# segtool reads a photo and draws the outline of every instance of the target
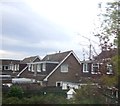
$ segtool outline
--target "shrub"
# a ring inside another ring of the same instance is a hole
[[[11,97],[15,97],[22,98],[23,96],[23,91],[21,87],[17,86],[13,85],[15,86],[12,86],[8,92],[8,96]]]

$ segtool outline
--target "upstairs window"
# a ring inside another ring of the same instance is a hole
[[[17,65],[15,63],[14,68],[15,66],[15,72],[17,69]]]
[[[28,64],[28,71],[31,71],[31,64]]]
[[[5,65],[4,68],[4,70],[9,70],[9,66],[7,65]]]
[[[32,63],[31,67],[31,71],[34,72],[34,65]]]
[[[12,64],[9,66],[10,70],[12,70]]]
[[[37,64],[37,72],[41,72],[41,64]]]
[[[89,72],[88,68],[88,64],[86,63],[84,63],[83,66],[83,71],[84,73],[88,73]]]
[[[0,70],[2,70],[2,65],[0,65]]]
[[[92,65],[92,69],[91,73],[94,74],[99,74],[99,64],[97,63],[93,64]]]
[[[46,71],[46,63],[43,63],[42,67],[42,71]]]
[[[68,65],[67,64],[63,64],[62,66],[61,64],[61,72],[65,73],[68,72]]]
[[[112,64],[111,66],[111,64],[107,64],[107,74],[113,74]]]
[[[11,65],[11,69],[13,72],[14,68],[14,64]]]
[[[19,64],[17,64],[17,69],[19,72]]]

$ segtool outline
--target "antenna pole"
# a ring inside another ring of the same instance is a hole
[[[91,48],[92,46],[90,42],[89,53],[89,60],[91,60]]]

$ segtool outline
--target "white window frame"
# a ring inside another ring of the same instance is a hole
[[[42,71],[46,71],[46,63],[43,63],[42,66]]]
[[[31,64],[31,72],[34,72],[34,66],[35,65]]]
[[[14,68],[14,64],[11,65],[11,69],[13,72]]]
[[[83,73],[88,73],[89,72],[88,67],[88,63],[83,63]],[[86,64],[86,68],[85,66]]]
[[[60,83],[60,87],[62,87],[63,83],[62,81],[57,81],[56,83],[56,87],[59,87],[57,86],[59,82]]]
[[[41,64],[37,64],[37,72],[41,72]]]
[[[19,64],[17,64],[17,71],[19,71]]]
[[[99,69],[99,63],[93,63],[92,66],[91,74],[100,74]],[[98,68],[98,71],[96,72],[93,71],[93,68],[96,67]],[[94,66],[94,64],[97,64],[97,66]]]
[[[32,71],[31,70],[32,65],[30,64],[28,64],[28,71]]]
[[[0,65],[0,70],[2,70],[2,65]]]
[[[11,71],[12,69],[12,65],[11,63],[9,67],[10,69]]]
[[[107,64],[107,70],[108,70],[110,71],[105,74],[113,74],[113,68],[111,64]]]
[[[60,69],[62,73],[67,73],[68,71],[68,64],[64,64],[60,66],[62,67]]]
[[[17,65],[15,63],[14,68],[16,72],[17,69]]]
[[[10,70],[9,69],[9,65],[6,65],[4,67],[4,70]],[[6,69],[6,66],[8,67],[8,69]]]

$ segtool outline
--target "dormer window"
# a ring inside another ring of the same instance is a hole
[[[99,64],[97,63],[93,63],[92,65],[92,69],[91,74],[99,74]]]
[[[0,70],[2,70],[2,65],[0,65]]]
[[[4,70],[9,70],[9,66],[7,65],[5,65],[4,68]]]
[[[34,65],[32,63],[31,70],[33,73],[34,71]]]
[[[113,74],[112,64],[111,66],[111,64],[107,64],[107,74]]]
[[[19,64],[17,64],[17,69],[19,72]]]
[[[88,68],[88,64],[87,63],[83,63],[83,73],[88,73],[89,72]]]
[[[42,71],[46,71],[46,63],[43,63],[42,67]]]
[[[28,71],[31,71],[31,64],[28,64]]]
[[[37,72],[41,72],[41,64],[37,64]]]

